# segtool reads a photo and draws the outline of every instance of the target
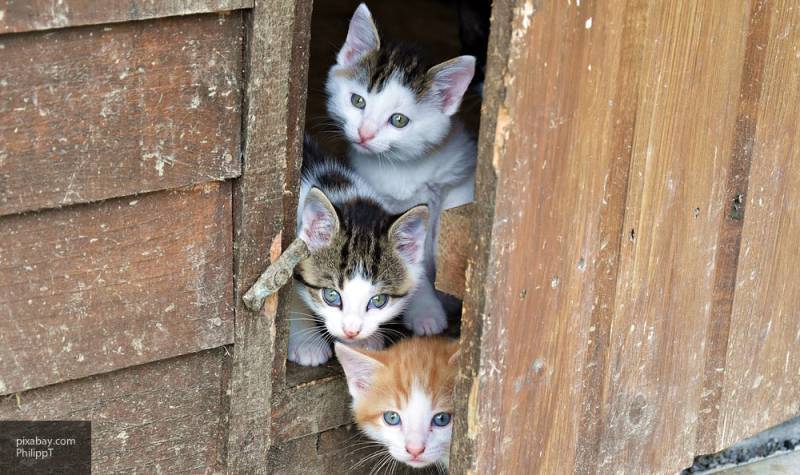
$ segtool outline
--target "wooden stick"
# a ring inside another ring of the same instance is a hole
[[[293,270],[298,263],[310,256],[310,252],[305,242],[299,238],[294,240],[286,250],[264,271],[253,285],[242,298],[247,308],[255,312],[260,311],[265,301],[266,297],[278,291],[282,286],[286,284],[293,274]]]

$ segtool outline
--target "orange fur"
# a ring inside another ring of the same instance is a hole
[[[402,407],[407,402],[414,380],[422,387],[431,398],[435,406],[441,411],[452,412],[452,392],[456,371],[455,365],[450,361],[458,349],[458,342],[441,337],[416,337],[402,340],[390,348],[380,351],[357,350],[380,362],[383,366],[377,369],[365,396],[356,402],[353,409],[356,421],[359,425],[378,425],[387,406]]]

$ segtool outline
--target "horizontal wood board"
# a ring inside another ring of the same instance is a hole
[[[231,213],[231,186],[227,183],[214,182],[187,189],[143,195],[66,208],[0,218],[0,394],[5,394],[231,343],[233,339]]]
[[[0,147],[0,215],[91,201],[239,176],[240,170],[242,15],[238,12],[230,14],[193,16],[0,37]]]
[[[17,395],[0,398],[0,420],[88,420],[92,422],[92,473],[100,474],[123,473],[207,473],[224,471],[224,439],[230,358],[224,347],[37,389]]]
[[[133,21],[171,16],[216,12],[253,7],[254,0],[170,0],[166,1],[152,0],[103,0],[101,9],[97,0],[7,0],[0,8],[0,34],[53,29],[78,26]]]

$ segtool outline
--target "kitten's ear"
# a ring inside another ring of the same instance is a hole
[[[451,366],[457,366],[459,362],[461,351],[459,347],[457,342],[456,342],[451,346],[454,350],[454,352],[453,352],[448,360],[448,365]]]
[[[431,68],[427,73],[431,86],[431,94],[445,115],[453,115],[458,109],[465,93],[474,75],[475,67],[475,60],[473,56],[465,55],[447,61]]]
[[[326,196],[320,189],[313,187],[309,191],[304,201],[301,218],[301,223],[300,238],[308,245],[309,249],[313,252],[329,245],[339,230],[339,219],[333,206]]]
[[[337,64],[344,67],[349,67],[356,63],[365,55],[380,48],[380,41],[377,29],[374,23],[370,12],[366,5],[362,2],[358,7],[350,21],[348,33],[344,44],[337,56]]]
[[[395,221],[390,228],[389,233],[389,238],[394,248],[405,261],[410,264],[417,264],[421,262],[424,256],[424,250],[429,218],[429,212],[428,207],[424,205],[420,205],[408,210]]]
[[[382,363],[371,357],[342,343],[336,342],[334,346],[337,357],[345,373],[350,394],[355,401],[365,393],[372,381],[373,376],[376,370],[383,366]]]

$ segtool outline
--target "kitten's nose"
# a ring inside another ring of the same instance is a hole
[[[360,331],[361,330],[344,330],[344,334],[349,338],[353,338],[359,335]]]
[[[417,457],[424,452],[426,446],[422,445],[418,446],[406,445],[405,449],[411,456],[415,458]]]
[[[360,143],[365,143],[375,137],[375,132],[373,131],[367,131],[363,128],[359,128],[358,131],[359,136],[360,140]]]

